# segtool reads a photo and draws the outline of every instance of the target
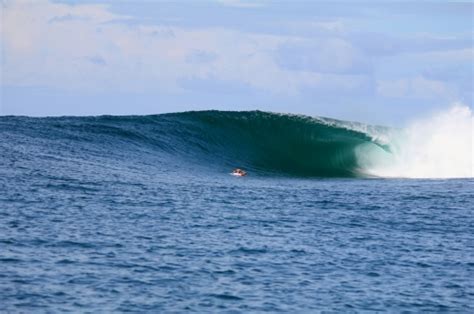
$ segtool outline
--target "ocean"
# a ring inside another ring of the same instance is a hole
[[[474,312],[474,200],[472,172],[472,145],[460,136],[442,137],[461,122],[467,111],[458,108],[445,115],[450,118],[412,125],[409,131],[322,118],[254,111],[242,112],[203,111],[143,116],[57,117],[41,118],[0,116],[0,306],[2,312],[217,312],[221,313],[270,312],[352,312],[377,311],[400,312]],[[230,176],[237,166],[249,172],[245,177]]]

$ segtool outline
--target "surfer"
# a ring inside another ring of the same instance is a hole
[[[239,168],[237,168],[233,170],[232,174],[236,176],[246,176],[247,174],[247,172]]]

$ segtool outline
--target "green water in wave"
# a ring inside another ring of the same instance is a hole
[[[10,131],[21,126],[17,131],[28,136],[48,141],[61,146],[61,152],[67,155],[78,156],[73,152],[77,151],[108,159],[113,164],[119,159],[124,159],[136,165],[152,162],[149,156],[157,156],[164,167],[203,172],[209,174],[216,172],[223,173],[231,171],[235,167],[244,168],[254,175],[313,177],[351,177],[364,176],[374,154],[389,154],[389,149],[386,143],[375,140],[368,130],[377,131],[376,127],[331,119],[253,111],[242,112],[214,111],[189,112],[142,116],[59,117],[55,118],[35,118],[13,117],[8,120]]]
[[[203,111],[172,114],[177,121],[192,121],[194,131],[187,140],[202,152],[209,154],[215,158],[225,160],[227,163],[265,173],[299,176],[342,177],[364,176],[364,169],[370,161],[370,156],[360,156],[361,152],[369,154],[373,151],[383,151],[386,155],[389,151],[388,145],[377,142],[367,133],[355,130],[367,126],[352,123],[322,118],[313,118],[305,116],[287,115],[256,111],[248,112],[234,112]]]

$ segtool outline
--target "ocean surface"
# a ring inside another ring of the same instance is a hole
[[[416,141],[399,130],[329,119],[261,112],[232,112],[205,111],[145,116],[58,117],[54,118],[0,117],[0,312],[218,312],[222,313],[271,312],[358,312],[365,311],[474,313],[474,181],[472,177],[472,155],[447,163],[431,162],[442,154],[434,154],[429,148],[406,159]],[[236,166],[248,170],[248,177],[234,177],[229,174]],[[446,145],[446,153],[457,153]]]

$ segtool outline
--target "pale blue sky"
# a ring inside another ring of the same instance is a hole
[[[53,115],[144,114],[207,109],[232,110],[262,110],[308,114],[382,124],[399,125],[410,119],[459,102],[472,107],[473,93],[473,4],[466,2],[429,1],[406,2],[379,1],[375,2],[347,1],[341,2],[293,1],[130,1],[7,1],[2,1],[1,48],[1,113],[40,116]]]

